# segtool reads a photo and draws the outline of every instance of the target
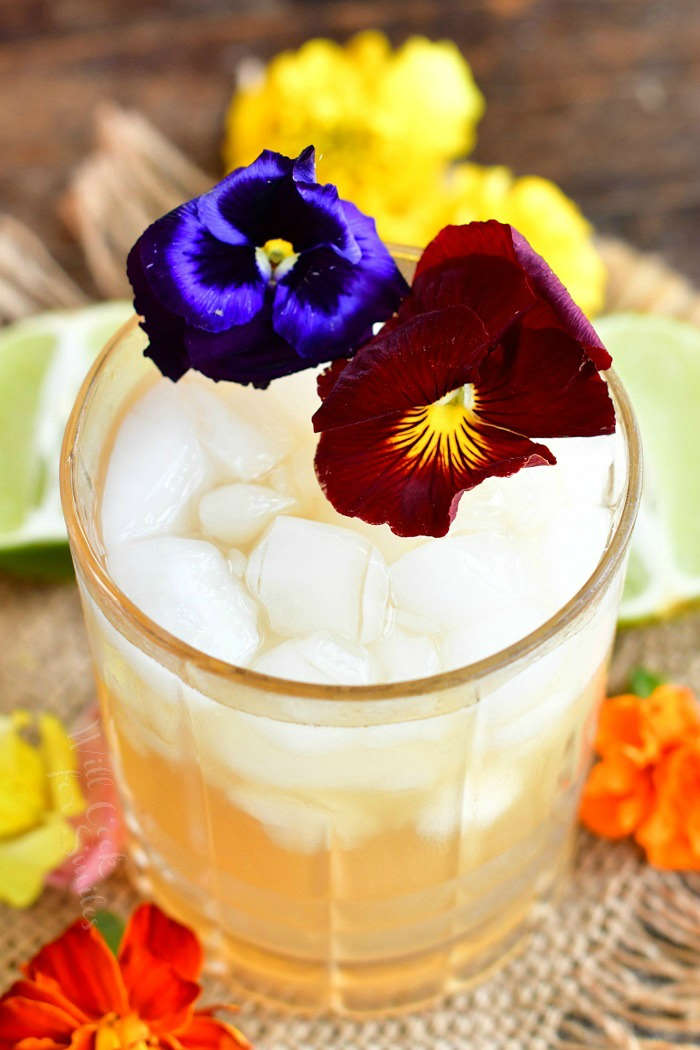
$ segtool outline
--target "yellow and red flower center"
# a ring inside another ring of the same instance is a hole
[[[98,1024],[95,1036],[95,1050],[147,1050],[158,1045],[157,1040],[152,1034],[150,1028],[135,1014],[130,1014],[122,1018],[113,1012],[102,1018]]]
[[[436,460],[444,469],[451,464],[476,467],[488,460],[488,445],[475,427],[477,399],[474,386],[467,384],[429,405],[418,407],[407,412],[397,425],[395,434],[391,438],[392,445],[409,459]]]

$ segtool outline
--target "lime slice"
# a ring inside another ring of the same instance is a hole
[[[128,302],[110,302],[80,309],[45,313],[19,322],[0,330],[0,523],[0,570],[41,578],[61,576],[70,571],[67,537],[60,505],[58,469],[62,435],[77,391],[95,355],[113,333],[134,311]]]
[[[613,358],[615,367],[629,393],[640,424],[645,460],[645,484],[639,520],[635,531],[620,618],[624,623],[667,616],[683,606],[700,600],[700,405],[700,328],[659,315],[619,314],[600,318],[595,325]]]

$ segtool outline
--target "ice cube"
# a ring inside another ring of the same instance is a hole
[[[265,484],[274,489],[277,493],[294,498],[292,480],[289,467],[289,461],[285,460],[273,468],[265,476]]]
[[[291,375],[279,378],[272,384],[266,396],[278,405],[299,432],[307,434],[312,442],[313,434],[312,417],[321,403],[317,390],[317,377],[322,368],[305,369]]]
[[[212,544],[201,540],[172,537],[158,537],[125,543],[109,553],[108,568],[118,585],[133,602],[166,630],[207,654],[232,663],[247,663],[259,645],[256,607],[240,581],[232,576],[225,558]]]
[[[171,757],[180,752],[183,745],[180,681],[174,673],[127,640],[107,619],[88,595],[83,593],[87,623],[90,630],[91,642],[96,651],[101,677],[105,687],[116,701],[112,706],[111,716],[128,737],[130,745],[138,751],[157,750]]]
[[[342,642],[324,631],[304,638],[291,639],[269,650],[257,658],[253,665],[254,669],[263,673],[289,679],[316,683],[358,685],[369,684],[373,677],[371,660],[366,648]]]
[[[236,783],[226,791],[232,801],[264,826],[266,834],[281,847],[303,853],[313,853],[319,850],[328,850],[331,845],[350,850],[386,826],[391,817],[379,807],[368,806],[364,799],[346,795],[326,797],[312,796],[297,797],[269,789],[259,789],[246,784]]]
[[[462,496],[452,531],[460,527],[460,522],[468,526],[472,519],[483,518],[486,524],[490,513],[492,516],[492,526],[504,534],[522,534],[528,530],[537,529],[551,511],[565,504],[567,497],[561,470],[557,465],[542,464],[522,469],[510,477],[495,477],[489,478]],[[494,508],[500,508],[503,516],[499,525]]]
[[[247,483],[234,483],[208,491],[201,499],[199,505],[199,517],[203,531],[214,539],[226,544],[244,544],[255,538],[275,515],[294,507],[294,497],[282,495],[266,485]]]
[[[569,710],[575,710],[586,692],[599,686],[602,666],[608,657],[614,634],[616,621],[616,604],[607,597],[581,627],[564,640],[560,640],[549,653],[528,657],[523,668],[512,678],[487,694],[478,702],[482,732],[487,735],[491,746],[500,749],[524,744],[530,740],[541,740],[561,725]]]
[[[373,644],[371,651],[379,669],[381,681],[399,681],[425,677],[438,673],[440,669],[440,663],[436,646],[433,640],[428,637],[410,634],[394,623],[388,633]]]
[[[379,637],[384,627],[388,597],[388,578],[386,565],[381,555],[368,541],[348,529],[280,514],[249,557],[245,580],[252,594],[265,605],[273,631],[284,636],[298,636],[325,630],[352,642],[369,643]]]
[[[290,488],[296,499],[302,514],[314,518],[320,518],[328,508],[334,513],[333,508],[327,500],[315,474],[314,463],[315,445],[311,442],[303,442],[294,451],[288,461]]]
[[[535,603],[515,596],[511,601],[502,608],[498,616],[487,616],[472,618],[449,631],[442,642],[441,648],[443,665],[446,670],[454,669],[485,658],[509,646],[524,637],[543,623],[545,617]]]
[[[527,566],[516,545],[500,533],[479,532],[471,534],[432,540],[406,554],[390,567],[391,593],[397,609],[396,619],[399,626],[418,633],[434,634],[481,620],[491,623],[503,615],[515,597],[525,597],[532,583],[528,578]]]
[[[238,395],[241,399],[240,403],[230,404],[232,394],[224,390],[218,391],[195,379],[182,384],[184,406],[196,428],[199,438],[217,468],[220,478],[251,482],[263,476],[280,462],[290,451],[292,439],[291,435],[263,402],[257,403],[257,412],[253,412],[243,395]]]
[[[600,435],[595,437],[577,438],[550,439],[545,442],[557,458],[557,467],[567,494],[567,502],[584,503],[594,507],[610,506],[613,494],[613,462],[615,455],[615,435]]]
[[[224,788],[236,780],[274,787],[298,797],[327,800],[329,792],[382,792],[389,796],[451,781],[463,767],[470,722],[469,713],[462,710],[437,717],[396,724],[345,727],[284,722],[242,712],[208,699],[188,686],[184,691],[194,733],[209,776],[220,776]],[[366,809],[366,794],[361,803]]]
[[[293,495],[297,503],[297,514],[329,524],[349,529],[367,538],[381,553],[388,562],[394,561],[404,553],[425,542],[423,537],[411,538],[399,537],[393,534],[387,525],[371,525],[357,518],[350,518],[337,512],[323,492],[316,476],[314,466],[315,442],[312,435],[308,435],[297,445],[289,459],[265,477],[265,482],[280,492]]]
[[[533,538],[531,552],[533,563],[541,566],[541,590],[543,597],[547,594],[546,619],[553,615],[581,589],[595,569],[602,556],[608,540],[612,522],[611,512],[606,508],[578,504],[567,506],[552,514]]]
[[[507,531],[510,525],[506,496],[503,486],[504,479],[487,479],[475,488],[464,493],[460,500],[455,518],[450,526],[449,535],[452,536],[482,531]]]
[[[361,519],[349,517],[339,514],[321,492],[322,501],[318,501],[315,508],[314,517],[331,524],[347,528],[363,536],[378,549],[388,563],[392,563],[404,554],[427,541],[425,537],[402,537],[395,535],[387,525],[373,525],[365,522]]]
[[[542,741],[559,725],[567,709],[573,706],[579,698],[586,682],[579,688],[578,676],[570,684],[566,679],[566,668],[558,654],[550,654],[539,664],[534,664],[525,669],[508,682],[483,699],[481,715],[484,727],[492,746],[505,749],[520,746],[534,739]]]
[[[239,781],[226,786],[227,793],[232,802],[264,826],[266,833],[273,842],[285,849],[303,853],[311,853],[327,848],[332,836],[332,815],[327,807],[312,800],[299,798]]]
[[[184,411],[180,389],[168,380],[162,378],[133,406],[119,429],[108,464],[101,510],[103,539],[108,549],[125,540],[167,532],[184,531],[189,525],[193,510],[193,501],[208,479],[208,461],[192,423]]]
[[[227,553],[227,559],[230,570],[233,575],[240,579],[244,578],[247,560],[244,554],[239,550],[235,548],[231,548]]]
[[[465,782],[462,794],[452,785],[437,791],[427,804],[417,813],[417,832],[426,838],[439,839],[445,838],[460,825],[463,834],[491,827],[506,815],[521,795],[522,783],[514,772],[512,765],[495,766],[490,769],[469,775]]]
[[[366,537],[382,554],[387,561],[394,561],[402,554],[426,541],[423,537],[411,538],[399,537],[393,534],[387,525],[371,525],[358,518],[352,518],[340,514],[325,496],[316,476],[314,466],[315,442],[309,434],[297,446],[288,460],[264,480],[279,491],[292,494],[297,498],[298,514],[329,524],[349,529]]]

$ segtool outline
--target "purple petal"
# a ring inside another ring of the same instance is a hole
[[[567,332],[584,345],[588,356],[599,370],[604,370],[610,367],[612,360],[592,325],[574,301],[563,284],[545,261],[516,229],[511,227],[513,246],[517,260],[531,279],[537,293],[549,304],[557,319]],[[536,310],[526,322],[527,327],[536,325]]]
[[[349,229],[361,249],[362,257],[361,268],[366,269],[370,280],[383,288],[383,301],[392,303],[390,313],[397,309],[399,304],[408,294],[410,290],[406,281],[400,272],[389,251],[379,237],[374,219],[360,211],[354,204],[348,201],[341,201],[343,213]],[[384,321],[389,314],[384,314],[380,319]]]
[[[177,381],[190,367],[188,356],[184,343],[185,322],[182,318],[165,309],[153,295],[143,272],[138,242],[131,250],[127,260],[127,273],[134,291],[134,307],[137,313],[145,318],[140,324],[149,337],[149,345],[145,351],[145,355],[151,358],[162,373],[173,381]]]
[[[356,268],[327,245],[305,252],[276,287],[273,311],[273,325],[276,332],[296,349],[297,353],[309,363],[323,361],[350,351],[371,334],[371,321],[364,310],[358,310],[358,300],[352,292],[357,278]]]
[[[306,181],[308,175],[313,173],[313,160],[306,149],[295,161],[276,153],[265,151],[248,167],[237,169],[198,201],[199,218],[211,235],[220,241],[237,245],[244,243],[261,248],[268,240],[281,238],[290,242],[298,253],[321,244],[332,244],[352,262],[360,258],[360,250],[348,228],[335,188]],[[304,177],[302,181],[295,182],[296,173]]]
[[[344,209],[344,202],[340,201],[336,187],[330,184],[323,185],[315,184],[298,184],[297,188],[300,195],[310,207],[309,214],[310,223],[307,233],[309,247],[326,243],[331,245],[346,259],[352,263],[358,263],[362,256],[362,250],[352,233]],[[298,250],[303,250],[300,240]],[[297,242],[292,241],[296,248]]]
[[[225,244],[215,238],[199,221],[196,201],[190,201],[171,212],[148,227],[134,247],[139,252],[144,276],[153,294],[163,306],[182,317],[187,324],[215,332],[249,321],[262,308],[266,284],[257,267],[254,250],[250,247]]]
[[[308,367],[308,362],[299,357],[293,349],[273,331],[269,311],[267,307],[249,323],[216,334],[203,332],[196,329],[188,329],[185,338],[188,355],[192,367],[214,380],[226,380],[266,388],[272,379],[295,372]]]
[[[350,208],[351,227],[363,251],[361,261],[354,266],[330,248],[323,246],[303,254],[277,287],[273,307],[274,330],[296,349],[307,361],[315,363],[338,356],[346,356],[371,336],[372,324],[386,320],[396,309],[407,287],[394,262],[375,232],[374,222],[343,201],[345,211]]]
[[[296,182],[316,183],[316,173],[315,150],[314,146],[310,145],[303,150],[293,162],[293,175]]]
[[[369,337],[373,323],[386,321],[410,290],[387,249],[378,237],[375,222],[349,202],[341,201],[343,216],[362,253],[359,263],[352,265],[326,247],[320,247],[300,257],[293,268],[278,285],[273,308],[275,330],[304,357],[315,363],[337,356],[346,356]]]
[[[199,219],[214,237],[223,242],[237,245],[248,244],[261,247],[272,235],[280,238],[283,234],[272,234],[262,240],[250,235],[255,231],[255,214],[260,213],[264,214],[270,205],[276,205],[276,212],[284,207],[284,190],[293,184],[294,162],[281,154],[268,150],[263,150],[256,160],[248,166],[236,168],[208,192],[202,195],[197,202]]]

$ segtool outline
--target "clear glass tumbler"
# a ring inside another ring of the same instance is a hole
[[[134,318],[112,338],[84,383],[66,431],[61,468],[62,497],[108,740],[125,810],[131,870],[140,889],[199,931],[212,955],[246,994],[299,1010],[365,1015],[418,1006],[482,976],[520,941],[530,922],[535,901],[551,898],[570,854],[580,790],[589,765],[598,703],[602,698],[629,542],[641,493],[640,438],[627,397],[615,375],[609,377],[622,437],[615,470],[623,472],[612,537],[590,579],[550,621],[515,645],[473,665],[423,679],[374,686],[336,687],[285,681],[221,662],[188,646],[147,618],[119,589],[106,571],[98,511],[106,461],[115,430],[131,402],[156,378],[152,363],[141,356],[146,341]],[[416,253],[397,251],[397,257],[409,275]]]

